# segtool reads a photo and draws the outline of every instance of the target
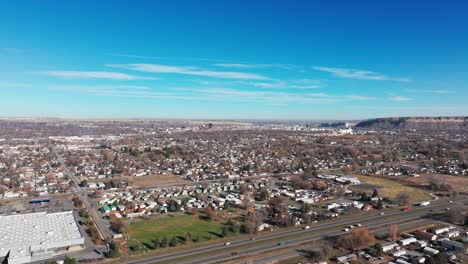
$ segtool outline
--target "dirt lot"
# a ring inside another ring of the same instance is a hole
[[[432,177],[436,177],[440,179],[442,183],[450,184],[455,190],[460,191],[468,191],[468,177],[460,176],[454,176],[438,174],[421,174],[420,177],[412,178],[407,179],[407,181],[413,184],[425,185],[429,185],[429,183]]]
[[[136,177],[132,177],[133,184],[132,184],[134,188],[152,187],[156,187],[161,185],[172,184],[179,184],[190,183],[190,182],[185,180],[178,176],[171,174],[167,173],[169,174],[155,174],[146,176]]]
[[[373,189],[377,189],[380,195],[390,198],[394,198],[401,192],[406,192],[411,194],[410,202],[422,201],[431,199],[431,197],[426,190],[404,185],[397,180],[392,180],[384,178],[377,176],[365,176],[357,175],[363,184],[350,187],[357,191],[372,191]]]

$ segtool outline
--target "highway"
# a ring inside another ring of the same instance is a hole
[[[305,246],[301,247],[295,247],[287,249],[283,251],[277,251],[273,250],[259,255],[248,255],[242,258],[249,258],[253,264],[262,264],[271,263],[276,260],[283,259],[287,259],[299,256],[304,255],[304,252],[310,252],[321,248],[318,246]],[[406,221],[398,224],[400,230],[406,230],[416,228],[420,226],[433,223],[435,221],[424,219],[418,219],[410,222]],[[373,233],[385,231],[387,227],[377,227],[371,230]],[[239,263],[239,259],[234,259],[228,263]]]
[[[286,242],[286,246],[295,245],[320,239],[328,236],[332,236],[344,233],[342,230],[345,226],[352,224],[363,223],[365,228],[377,227],[417,219],[430,214],[434,211],[448,207],[460,206],[465,199],[464,197],[453,198],[454,203],[444,200],[433,201],[429,206],[422,207],[418,207],[410,211],[405,212],[397,210],[387,211],[383,216],[379,213],[351,218],[334,220],[312,226],[310,230],[304,230],[299,228],[270,233],[259,236],[254,241],[245,238],[236,240],[232,240],[230,246],[225,246],[221,243],[216,245],[211,245],[194,249],[182,249],[174,253],[163,254],[154,256],[139,260],[130,260],[126,263],[136,264],[165,263],[214,263],[245,255],[263,252],[278,248],[277,242],[282,241]],[[233,256],[231,252],[237,252],[237,255]]]
[[[224,261],[237,257],[244,255],[251,255],[273,250],[280,248],[277,243],[269,243],[267,244],[236,251],[234,251],[238,253],[236,255],[232,255],[232,252],[207,257],[195,260],[196,261],[179,262],[182,263],[191,263],[195,264],[210,263],[218,263],[221,259]],[[307,236],[289,239],[285,241],[285,246],[293,246],[308,242],[316,241],[322,239],[327,236],[336,236],[341,235],[347,233],[337,228],[334,230],[326,230]],[[378,228],[389,224],[388,220],[382,220],[378,221],[371,224],[366,224],[365,227],[370,229],[371,228]],[[413,217],[405,217],[390,223],[395,224],[405,223],[415,219],[414,215]]]

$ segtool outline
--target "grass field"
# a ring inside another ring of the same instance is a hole
[[[198,215],[183,215],[178,216],[148,220],[137,221],[130,224],[129,235],[130,236],[129,243],[130,246],[135,243],[150,244],[151,246],[153,240],[157,239],[161,240],[165,235],[169,240],[174,237],[178,237],[179,244],[183,244],[186,233],[189,231],[193,240],[198,236],[200,242],[222,238],[221,235],[224,223],[217,221],[208,221],[203,219]],[[228,236],[237,236],[240,234],[229,232]]]
[[[394,198],[401,192],[406,192],[410,194],[410,202],[414,202],[428,200],[432,199],[428,192],[422,189],[417,188],[404,185],[396,180],[392,180],[384,178],[377,176],[364,176],[358,175],[359,180],[363,183],[364,186],[368,186],[370,188],[362,188],[358,186],[352,186],[351,189],[357,191],[371,191],[376,188],[381,196],[390,198]]]

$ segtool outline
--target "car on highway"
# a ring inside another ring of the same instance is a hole
[[[231,255],[238,255],[240,253],[236,252],[232,252]]]
[[[302,229],[306,230],[310,229],[310,226],[306,226]]]
[[[359,223],[355,226],[360,227],[364,226],[363,225]]]
[[[384,215],[386,213],[382,212],[378,215]]]
[[[351,230],[348,228],[344,228],[343,231],[348,232]]]
[[[253,237],[249,239],[252,241],[257,239],[255,238],[257,237]]]
[[[280,242],[279,241],[278,246],[284,246],[285,244],[285,242]]]
[[[449,203],[453,203],[452,199],[451,201],[450,199]]]
[[[228,242],[225,242],[224,245],[226,246],[228,246],[232,243]]]

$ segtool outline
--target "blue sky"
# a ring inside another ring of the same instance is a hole
[[[468,1],[330,1],[73,1],[0,1],[0,117],[118,118],[257,119],[294,119],[307,120],[354,119],[395,116],[468,115],[468,15]]]

